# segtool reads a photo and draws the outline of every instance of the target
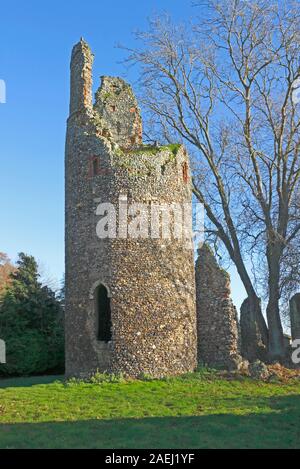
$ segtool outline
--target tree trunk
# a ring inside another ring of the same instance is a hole
[[[268,255],[269,269],[269,279],[268,283],[269,287],[269,299],[267,307],[267,317],[269,329],[269,346],[268,351],[269,359],[273,361],[276,360],[281,360],[285,357],[284,340],[283,331],[280,317],[279,302],[280,297],[279,284],[280,273],[279,258],[271,253]]]

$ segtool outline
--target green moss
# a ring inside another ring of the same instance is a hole
[[[168,151],[170,156],[169,158],[161,167],[165,169],[168,163],[172,162],[175,158],[181,146],[180,144],[168,144],[170,145],[159,146],[147,145],[143,145],[138,148],[130,150],[125,150],[125,151],[120,148],[115,149],[114,152],[117,157],[116,164],[118,167],[123,168],[130,171],[132,176],[151,176],[155,170],[155,167],[151,164],[151,160],[145,160],[144,163],[145,171],[141,171],[132,164],[134,161],[132,157],[140,155],[152,155],[154,156],[163,151]]]
[[[132,155],[145,154],[145,153],[155,155],[161,151],[161,147],[150,145],[144,145],[138,148],[129,151],[128,154]]]
[[[113,96],[113,94],[109,92],[105,92],[107,93],[103,93],[103,95],[100,94],[102,100],[105,101]]]
[[[171,144],[161,147],[163,149],[167,149],[171,152],[174,157],[176,157],[179,150],[181,146],[181,144]]]
[[[138,148],[139,149],[134,149],[128,152],[128,153],[132,155],[133,153],[134,155],[141,154],[146,154],[144,153],[155,155],[160,152],[167,150],[171,153],[174,158],[176,157],[178,152],[181,145],[179,144],[170,144],[161,146],[148,145],[144,145]]]
[[[114,147],[114,151],[113,149],[115,155],[119,157],[124,157],[125,155],[121,148],[119,146],[115,148]]]

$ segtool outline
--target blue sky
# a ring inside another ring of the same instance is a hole
[[[125,68],[120,62],[124,56],[122,51],[116,47],[119,42],[130,47],[134,42],[133,30],[146,28],[147,17],[167,10],[175,20],[187,20],[197,13],[189,0],[149,0],[142,2],[137,0],[91,1],[19,1],[12,1],[1,4],[0,55],[0,79],[5,79],[7,90],[7,103],[0,105],[0,212],[1,216],[0,251],[6,252],[14,261],[19,250],[34,255],[45,267],[51,277],[61,279],[64,269],[64,154],[65,132],[69,100],[69,60],[72,46],[83,36],[89,43],[95,55],[94,68],[94,89],[98,87],[100,74],[125,76]],[[244,296],[240,284],[233,272],[234,301],[239,305]]]

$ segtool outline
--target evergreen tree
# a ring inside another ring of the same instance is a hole
[[[7,354],[7,363],[0,366],[0,374],[9,375],[40,373],[52,370],[62,371],[64,358],[64,341],[62,313],[61,305],[54,292],[48,286],[43,286],[39,280],[38,267],[34,257],[20,252],[16,270],[11,275],[11,282],[3,296],[0,307],[0,337],[6,342]]]

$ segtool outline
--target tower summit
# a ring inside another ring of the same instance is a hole
[[[93,106],[92,101],[92,73],[93,55],[87,43],[81,38],[79,42],[73,47],[70,68],[70,117],[73,113],[80,112],[90,112]]]
[[[67,125],[65,164],[66,216],[65,231],[66,251],[66,375],[71,376],[87,376],[96,370],[125,373],[130,376],[139,376],[142,372],[158,377],[193,371],[196,366],[196,319],[193,250],[187,249],[186,238],[181,236],[179,219],[191,221],[191,194],[189,159],[186,151],[182,145],[154,146],[144,145],[142,141],[142,122],[138,104],[130,86],[118,77],[102,77],[93,105],[92,96],[92,68],[93,56],[87,43],[82,39],[72,50],[71,72],[70,114]],[[173,233],[177,236],[168,236],[169,229]],[[171,220],[170,227],[164,224]]]

